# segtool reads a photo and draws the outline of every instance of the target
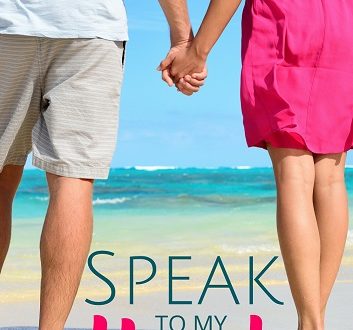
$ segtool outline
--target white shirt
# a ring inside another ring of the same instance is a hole
[[[123,0],[0,0],[0,34],[15,34],[57,38],[93,38],[97,37],[111,40],[122,41],[128,40],[128,33],[126,12]]]

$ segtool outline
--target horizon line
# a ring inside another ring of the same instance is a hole
[[[220,165],[221,166],[184,166],[162,165],[133,165],[129,166],[114,166],[109,169],[114,170],[133,170],[148,171],[169,170],[190,169],[211,170],[224,169],[243,170],[273,168],[273,165],[254,166],[248,165],[224,166]],[[24,168],[25,171],[35,170],[42,171],[41,169],[33,167],[29,168]],[[344,168],[353,168],[353,164],[346,164]]]

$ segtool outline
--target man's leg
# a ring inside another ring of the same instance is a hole
[[[50,201],[42,233],[40,246],[42,270],[40,315],[39,330],[63,330],[66,321],[73,304],[79,285],[89,251],[92,235],[92,202],[93,180],[67,178],[48,173],[47,178],[50,196]]]
[[[19,184],[22,176],[23,170],[23,166],[13,165],[6,165],[0,174],[0,274],[9,248],[11,236],[12,208],[12,204]]]
[[[103,179],[108,178],[110,164],[114,153],[117,134],[120,92],[123,76],[122,58],[124,49],[123,43],[98,38],[84,39],[58,39],[52,38],[40,40],[42,52],[42,62],[48,64],[42,69],[45,74],[44,80],[43,107],[40,118],[33,130],[33,165],[51,173],[47,175],[50,195],[50,200],[41,240],[42,280],[41,297],[40,330],[62,330],[72,306],[79,284],[89,250],[92,234],[92,188],[93,180],[82,180],[78,178]]]

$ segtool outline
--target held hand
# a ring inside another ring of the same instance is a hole
[[[177,89],[184,94],[188,96],[190,96],[194,94],[192,93],[198,92],[202,86],[203,86],[208,74],[206,66],[203,71],[199,73],[195,73],[191,75],[187,75],[179,80],[176,84]]]
[[[157,70],[162,72],[162,80],[163,80],[168,84],[171,88],[174,84],[173,78],[170,73],[170,66],[181,49],[189,47],[190,43],[191,42],[185,42],[185,43],[174,46],[171,48],[166,57],[160,64],[157,69]]]
[[[162,72],[162,78],[170,87],[175,84],[178,90],[184,94],[189,96],[198,91],[199,91],[200,87],[204,85],[205,80],[207,77],[207,69],[208,68],[204,67],[201,72],[190,75],[186,75],[183,79],[175,80],[170,71],[171,71],[172,64],[180,52],[190,47],[192,41],[186,41],[188,42],[183,42],[171,48],[167,56],[161,63],[157,69]]]
[[[180,79],[185,77],[185,76],[203,72],[206,66],[206,61],[207,57],[200,55],[197,51],[195,47],[191,46],[186,48],[180,49],[173,57],[173,61],[163,61],[160,66],[161,70],[169,69],[169,73],[172,77],[174,82],[179,82]]]

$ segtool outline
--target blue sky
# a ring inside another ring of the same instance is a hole
[[[265,151],[247,148],[243,130],[239,96],[240,60],[240,25],[241,11],[239,10],[209,58],[209,77],[205,86],[199,93],[191,97],[180,95],[174,88],[170,88],[161,81],[159,73],[155,70],[159,62],[166,54],[170,45],[168,27],[157,0],[140,1],[136,0],[126,0],[130,29],[130,40],[128,45],[126,73],[122,99],[118,147],[114,159],[113,166],[143,165],[206,166],[263,165],[269,165],[268,157]],[[209,2],[202,0],[191,0],[189,4],[191,18],[195,31],[200,24]]]
[[[245,140],[240,105],[239,93],[240,71],[241,13],[242,5],[211,54],[208,61],[209,75],[206,85],[199,93],[189,98],[178,93],[174,88],[170,88],[161,80],[156,68],[169,49],[169,32],[167,24],[157,0],[125,0],[129,18],[130,36],[127,51],[127,59],[120,114],[120,123],[117,147],[113,162],[113,167],[142,165],[147,166],[156,165],[209,167],[247,165],[256,166],[269,166],[270,162],[266,151],[258,148],[247,148]],[[209,0],[189,0],[189,8],[194,30],[196,31],[208,6]]]

